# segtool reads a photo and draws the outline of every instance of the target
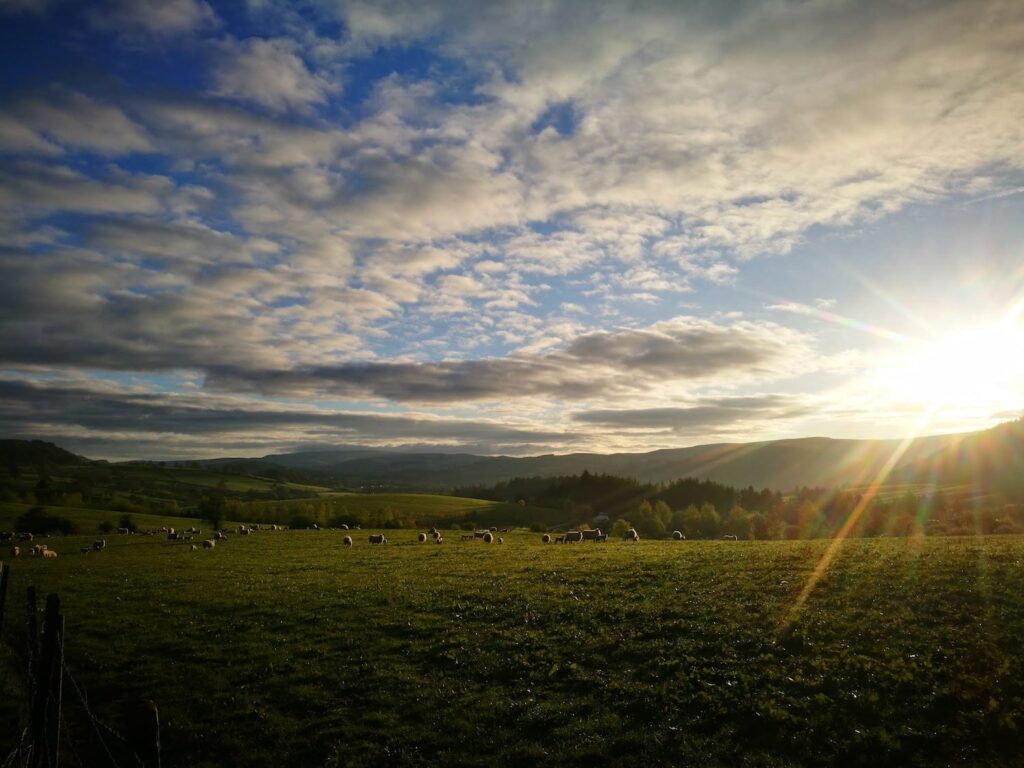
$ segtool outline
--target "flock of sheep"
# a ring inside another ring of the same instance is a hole
[[[191,527],[179,531],[172,527],[164,527],[158,529],[142,531],[142,535],[166,534],[167,540],[189,543],[189,551],[196,551],[200,548],[213,550],[218,542],[228,538],[228,533],[221,530],[214,531],[213,538],[202,540],[200,544],[190,543],[203,532],[199,528]],[[542,543],[568,544],[589,541],[606,542],[609,535],[598,529],[573,530],[557,535],[545,533],[541,536]],[[504,538],[496,534],[512,532],[512,527],[501,528],[492,527],[461,535],[459,540],[466,541],[480,540],[486,544],[504,544]],[[234,532],[241,536],[248,536],[261,530],[272,531],[286,530],[287,526],[273,524],[265,525],[252,524],[238,526]],[[432,527],[429,531],[417,533],[417,542],[442,544],[444,540],[441,531]],[[49,549],[46,544],[35,544],[29,552],[33,557],[56,558],[58,553]],[[0,540],[32,542],[33,534],[0,532]],[[80,548],[82,554],[102,551],[106,546],[106,539],[98,539],[90,546]],[[381,545],[389,543],[387,538],[382,532],[368,535],[368,544]],[[629,528],[623,536],[623,541],[637,542],[641,539],[635,528]],[[687,539],[681,531],[676,530],[671,533],[672,540],[678,541]],[[342,544],[347,548],[355,545],[351,535],[345,534]],[[13,545],[10,550],[10,556],[17,557],[21,556],[21,546]],[[359,530],[359,525],[342,525],[341,530]],[[739,537],[726,534],[723,539],[736,541]],[[131,533],[128,529],[119,528],[117,533],[126,535]],[[319,531],[319,526],[315,524],[311,528]]]

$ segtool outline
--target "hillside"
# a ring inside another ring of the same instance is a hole
[[[874,481],[901,443],[897,440],[857,440],[814,437],[740,444],[712,444],[640,453],[595,454],[589,453],[519,457],[344,448],[271,455],[258,460],[270,465],[305,471],[327,483],[352,487],[440,491],[467,485],[491,485],[518,477],[548,477],[579,474],[585,471],[633,478],[643,482],[668,482],[683,477],[695,477],[739,487],[751,486],[786,491],[803,486],[819,487],[862,486]],[[1019,466],[1021,451],[1018,443],[1000,434],[1020,432],[1011,424],[978,433],[930,436],[914,439],[900,460],[892,477],[904,483],[920,483],[932,470],[929,460],[939,461],[942,476],[954,484],[962,484],[978,470],[985,483],[994,482],[1004,466]]]

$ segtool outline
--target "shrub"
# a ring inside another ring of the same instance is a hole
[[[78,530],[72,521],[65,518],[47,513],[44,507],[37,506],[29,509],[15,520],[15,531],[20,532],[29,532],[35,534],[44,534],[58,532],[66,535],[74,533]]]
[[[98,528],[99,532],[104,534],[109,533],[113,531],[115,527],[109,520],[105,520],[98,524]]]

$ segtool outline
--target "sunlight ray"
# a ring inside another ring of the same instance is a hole
[[[925,413],[908,436],[895,447],[889,458],[866,489],[842,526],[832,539],[813,570],[778,629],[779,634],[786,632],[798,618],[809,596],[813,591],[836,556],[843,542],[875,497],[889,475],[914,441],[930,421],[935,409],[933,407]]]

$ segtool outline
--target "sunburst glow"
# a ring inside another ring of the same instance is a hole
[[[903,349],[900,354],[878,369],[875,383],[881,392],[893,400],[930,406],[954,406],[964,411],[1010,409],[1018,406],[1024,380],[1024,329],[1015,323],[1004,322],[956,332],[915,349]]]

